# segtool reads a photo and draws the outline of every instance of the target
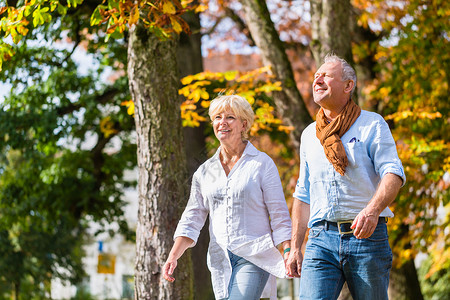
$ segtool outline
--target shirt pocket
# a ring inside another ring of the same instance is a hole
[[[349,164],[348,166],[351,168],[356,168],[362,164],[363,160],[366,155],[366,151],[362,142],[350,142],[352,143],[348,143],[344,144],[344,146]]]
[[[219,191],[217,191],[217,192],[212,195],[211,194],[210,200],[211,198],[211,206],[213,211],[217,210],[219,207],[224,205],[226,201],[226,194]]]

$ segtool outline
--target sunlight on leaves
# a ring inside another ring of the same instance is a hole
[[[209,107],[210,101],[220,95],[230,95],[235,94],[244,97],[252,106],[255,112],[255,122],[251,130],[251,134],[254,135],[261,131],[276,131],[287,133],[294,129],[292,126],[284,126],[273,105],[270,98],[272,92],[281,90],[281,83],[274,80],[273,76],[270,72],[270,67],[267,66],[245,72],[236,71],[218,72],[215,73],[207,71],[192,75],[188,75],[180,80],[184,86],[179,90],[179,94],[184,96],[186,99],[181,106],[181,114],[183,122],[183,126],[195,127],[208,120],[207,115],[207,110]]]

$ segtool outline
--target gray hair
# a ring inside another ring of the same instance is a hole
[[[351,91],[350,96],[352,96],[354,91],[356,87],[357,80],[356,73],[353,67],[344,59],[338,56],[333,53],[329,53],[325,56],[324,61],[324,63],[335,62],[339,62],[341,63],[342,71],[342,75],[341,79],[344,81],[348,80],[352,80],[354,83],[354,85]]]

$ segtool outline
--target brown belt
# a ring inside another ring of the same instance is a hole
[[[353,220],[349,220],[343,221],[333,222],[325,220],[321,220],[313,225],[314,226],[323,226],[326,230],[330,230],[337,231],[341,234],[352,234],[354,230],[350,228],[353,222]],[[387,217],[379,217],[378,220],[378,224],[383,223],[387,223]]]

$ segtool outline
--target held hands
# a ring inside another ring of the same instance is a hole
[[[353,222],[351,229],[354,229],[354,233],[353,231],[354,236],[358,239],[362,239],[367,238],[371,236],[375,230],[378,223],[378,214],[368,213],[364,208],[356,217]]]
[[[175,278],[171,276],[173,273],[177,265],[177,260],[172,260],[168,259],[165,264],[163,268],[163,275],[164,279],[170,282],[174,282],[175,280]]]
[[[303,258],[302,252],[301,252],[299,248],[298,250],[292,250],[289,252],[285,254],[285,258],[287,254],[288,256],[287,260],[285,259],[286,274],[290,277],[300,277],[301,275],[301,270]]]

